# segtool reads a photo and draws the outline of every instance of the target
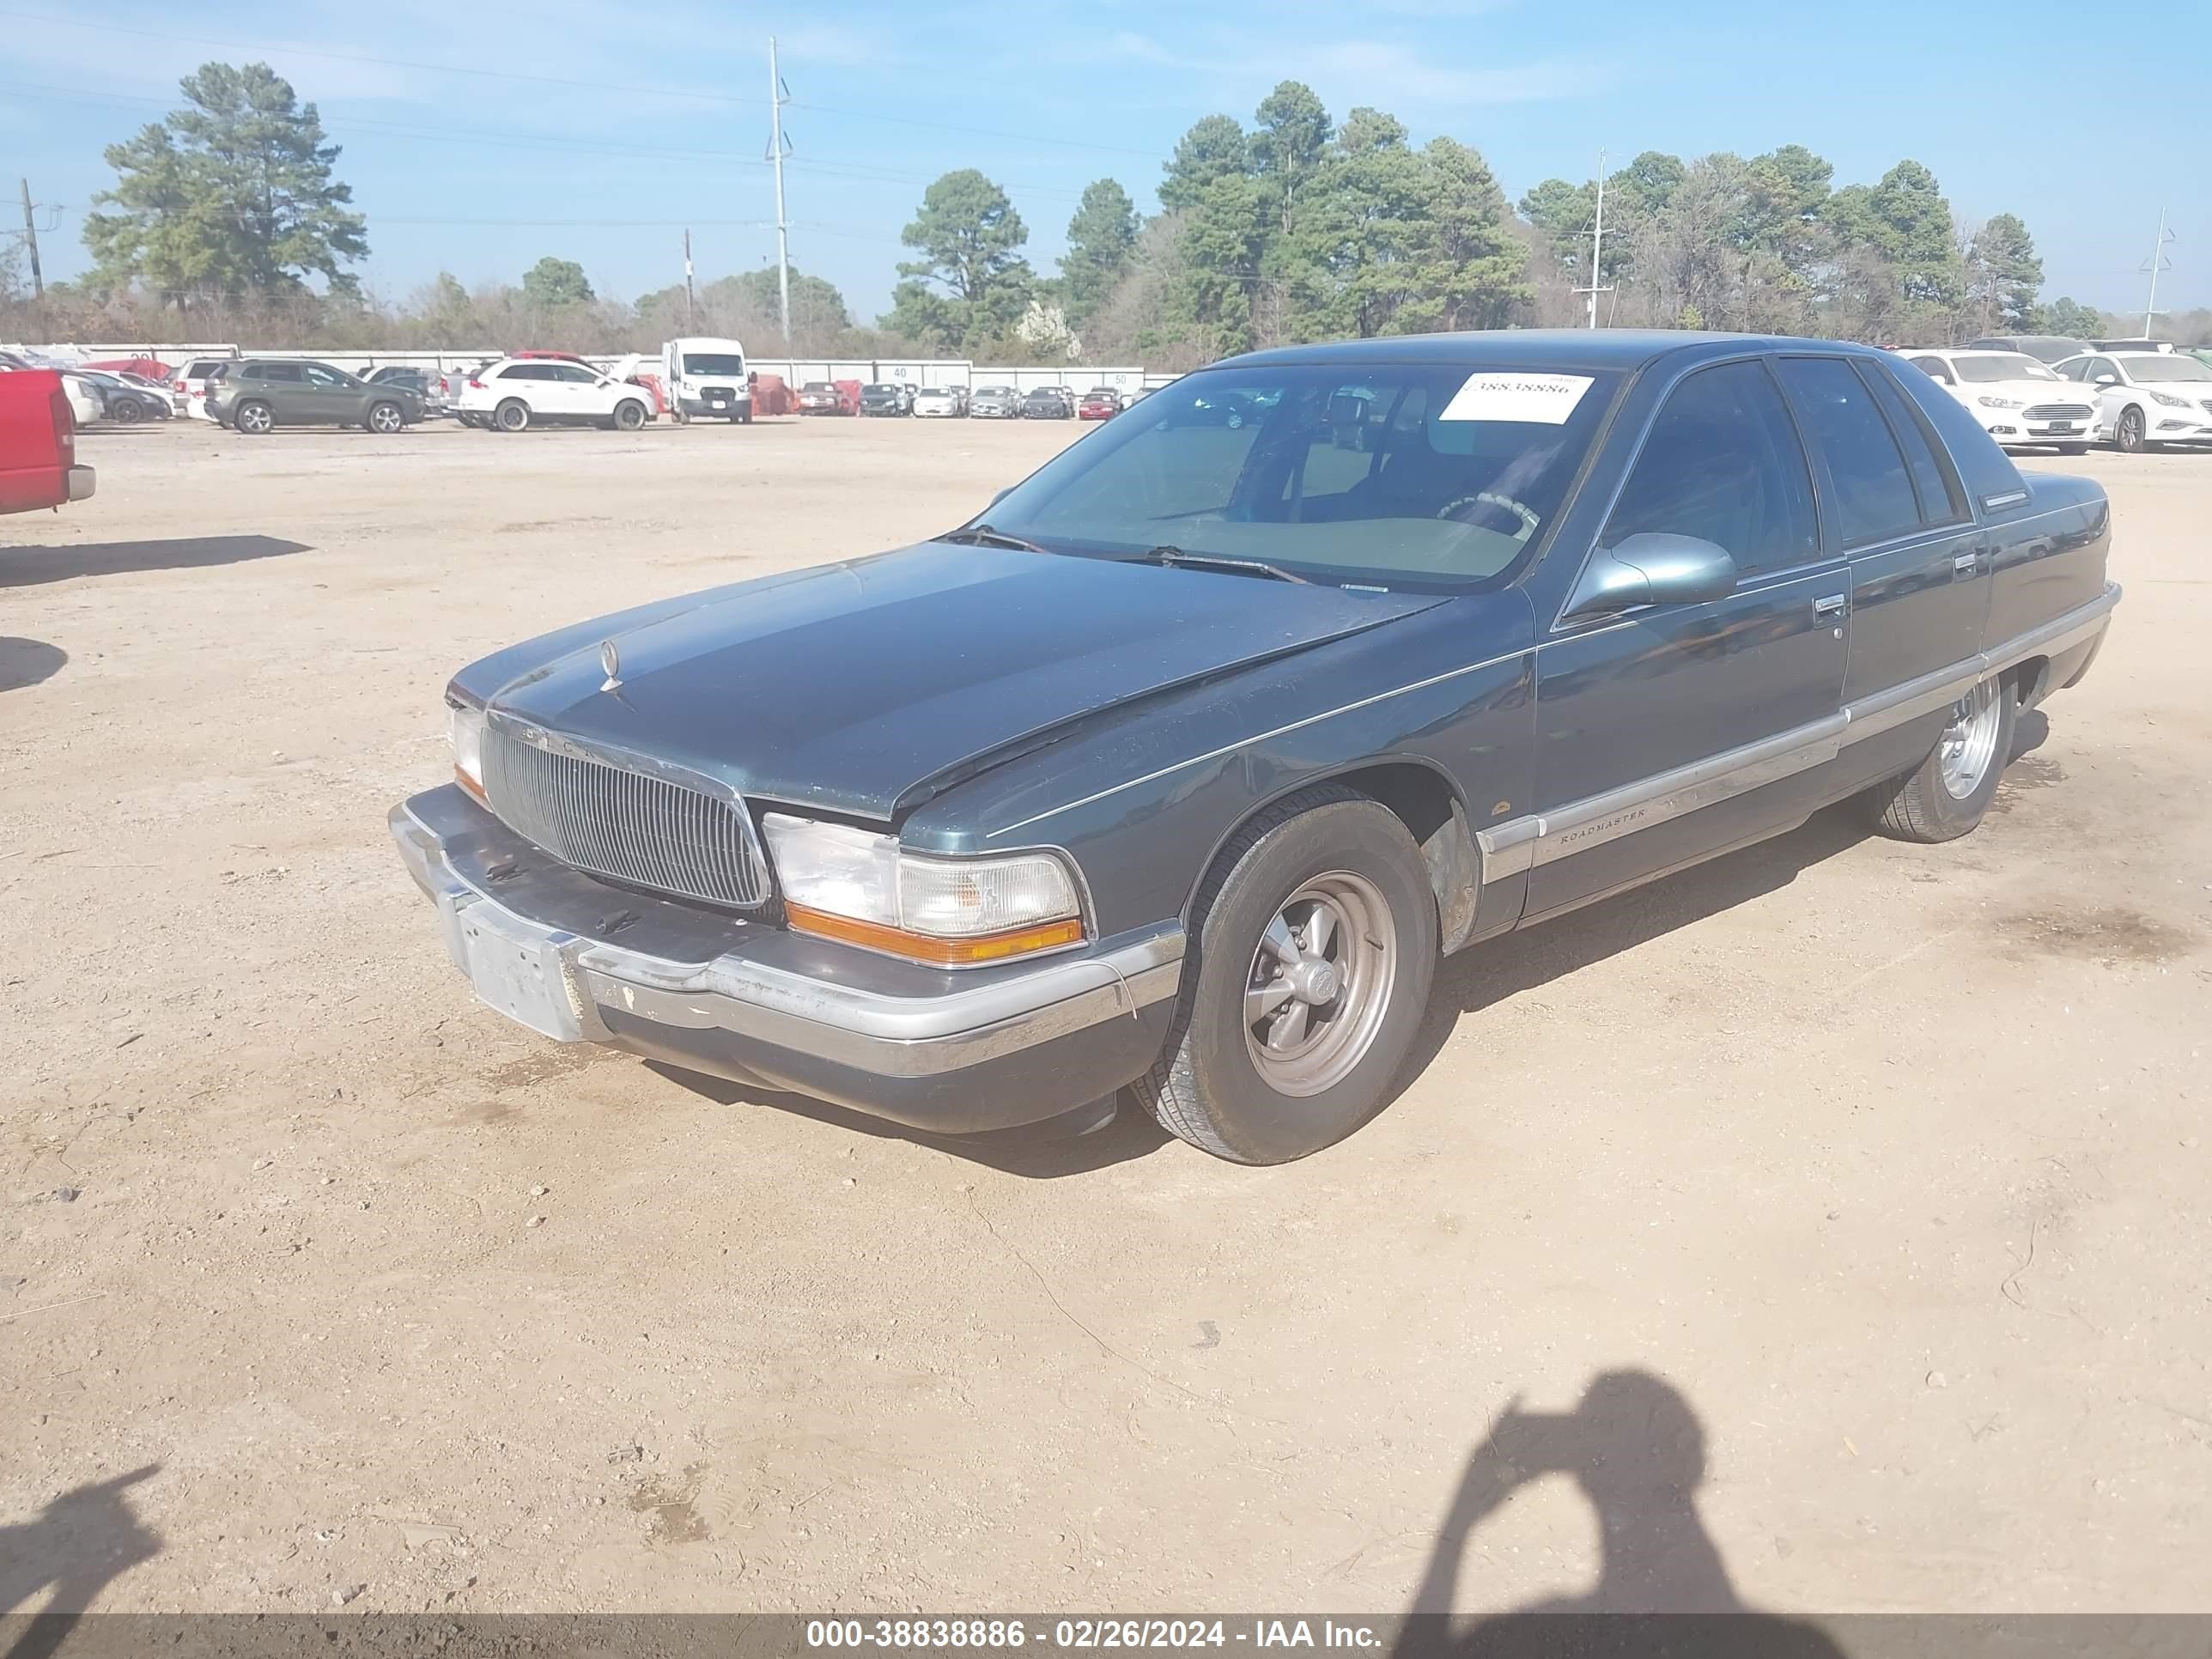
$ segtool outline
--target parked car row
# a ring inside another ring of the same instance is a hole
[[[1024,390],[1005,386],[916,387],[901,383],[809,382],[801,387],[799,404],[802,413],[849,414],[883,416],[909,415],[930,418],[1106,420],[1121,411],[1143,393],[1127,395],[1110,386],[1098,386],[1079,395],[1071,386],[1054,386]]]
[[[1909,348],[1900,355],[1945,387],[2003,447],[2049,447],[2066,454],[2085,453],[2091,442],[2108,442],[2130,454],[2172,443],[2212,443],[2212,368],[2195,355],[2151,340],[2106,343],[2048,361],[2026,349],[2002,349],[1987,340],[1966,348]],[[2049,344],[2042,337],[2023,337],[2015,344]]]

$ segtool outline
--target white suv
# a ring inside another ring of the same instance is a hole
[[[636,385],[611,379],[582,364],[559,359],[507,359],[491,363],[467,379],[455,408],[465,422],[517,433],[536,423],[587,423],[635,431],[653,417],[649,392]]]

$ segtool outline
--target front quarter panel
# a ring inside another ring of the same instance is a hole
[[[1299,788],[1379,763],[1406,763],[1428,769],[1454,791],[1471,831],[1528,810],[1534,709],[1529,696],[1534,615],[1524,595],[1512,591],[1455,599],[1316,648],[1092,719],[1045,749],[1004,764],[916,810],[900,828],[902,841],[918,848],[967,854],[1052,846],[1071,854],[1080,869],[1102,935],[1187,914],[1199,883],[1227,838],[1255,811]]]

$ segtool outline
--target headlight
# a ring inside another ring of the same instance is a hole
[[[930,857],[903,850],[893,836],[780,814],[766,814],[763,822],[790,925],[795,931],[840,940],[902,957],[943,966],[979,965],[1082,942],[1085,932],[1073,875],[1060,859],[1048,854],[964,860]]]
[[[2191,407],[2186,398],[2171,395],[2153,390],[2148,394],[2159,404],[2171,407],[2185,408]]]
[[[2023,406],[2020,400],[1982,394],[1978,398],[1978,403],[1984,406],[2004,410],[2016,410]]]
[[[449,736],[457,782],[479,802],[487,804],[482,775],[482,752],[486,719],[484,709],[477,706],[449,702]]]

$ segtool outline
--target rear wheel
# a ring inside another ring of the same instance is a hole
[[[380,401],[370,407],[365,424],[368,429],[377,434],[389,435],[401,432],[405,423],[404,412],[397,404]]]
[[[1202,885],[1192,919],[1193,945],[1174,1024],[1161,1060],[1134,1089],[1163,1127],[1206,1151],[1238,1163],[1268,1165],[1302,1158],[1346,1136],[1382,1107],[1411,1048],[1436,969],[1438,933],[1434,897],[1419,851],[1401,821],[1379,804],[1337,787],[1306,791],[1262,814],[1231,840]]]
[[[249,401],[240,404],[234,414],[234,425],[240,432],[252,435],[264,435],[272,430],[275,423],[273,410],[270,405],[260,401]]]
[[[1994,676],[1978,684],[1953,706],[1948,724],[1927,757],[1913,771],[1869,791],[1867,799],[1881,831],[1897,839],[1923,843],[1946,842],[1972,832],[1984,818],[2009,762],[2017,710],[2016,691],[2009,682]]]
[[[646,423],[646,410],[642,404],[634,399],[626,399],[617,405],[613,416],[613,424],[618,429],[624,431],[637,431]]]
[[[526,430],[531,422],[531,412],[527,404],[519,399],[512,398],[500,404],[495,414],[495,422],[500,430],[512,433]]]

